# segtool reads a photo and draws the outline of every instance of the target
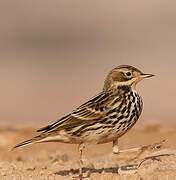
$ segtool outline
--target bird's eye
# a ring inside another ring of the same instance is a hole
[[[127,72],[126,74],[127,76],[131,76],[131,72]]]

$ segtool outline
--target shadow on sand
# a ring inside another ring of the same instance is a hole
[[[100,168],[102,169],[89,168],[83,167],[82,170],[83,174],[84,173],[88,172],[89,174],[96,173],[108,172],[111,173],[118,173],[118,169],[120,169],[116,167],[108,168]],[[66,176],[70,174],[77,174],[79,173],[79,169],[71,169],[69,170],[64,170],[56,172],[57,175]]]
[[[98,169],[92,168],[88,168],[84,167],[82,168],[82,172],[85,173],[87,172],[89,175],[90,177],[90,174],[95,173],[99,173],[99,174],[103,172],[111,173],[116,174],[118,174],[119,170],[119,169],[123,171],[127,171],[136,170],[146,161],[148,160],[157,161],[161,161],[160,157],[165,157],[173,155],[174,154],[159,154],[161,155],[152,156],[148,156],[143,159],[137,164],[132,164],[126,165],[119,167],[102,168]],[[55,174],[63,176],[66,176],[72,174],[79,174],[79,169],[71,169],[69,170],[64,170],[56,172]]]

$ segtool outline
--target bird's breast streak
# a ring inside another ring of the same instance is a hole
[[[118,136],[122,136],[124,134],[135,124],[139,117],[141,113],[142,109],[142,100],[141,98],[136,91],[131,91],[125,95],[126,101],[123,101],[126,103],[121,104],[121,107],[118,106],[117,109],[117,113],[118,111],[116,118],[112,119],[112,124],[116,126],[115,127],[114,130],[116,131],[116,135]],[[119,109],[120,107],[120,111]]]

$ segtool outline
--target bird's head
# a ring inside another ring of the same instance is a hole
[[[107,77],[104,84],[104,89],[102,90],[106,91],[111,90],[115,90],[119,87],[125,86],[130,87],[133,89],[135,89],[137,83],[141,80],[145,78],[148,78],[153,76],[155,75],[150,74],[146,74],[141,72],[141,71],[136,68],[132,66],[126,65],[122,65],[115,68],[111,71],[110,72]]]

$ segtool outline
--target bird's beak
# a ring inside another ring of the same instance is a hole
[[[144,74],[144,73],[140,75],[139,78],[142,79],[152,77],[156,75],[151,74]]]

